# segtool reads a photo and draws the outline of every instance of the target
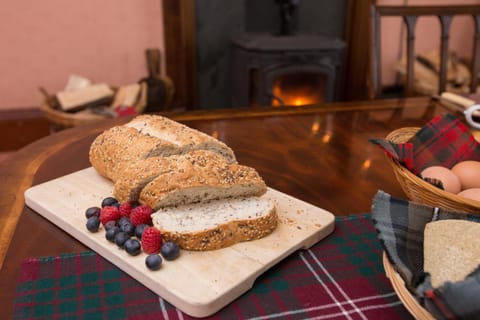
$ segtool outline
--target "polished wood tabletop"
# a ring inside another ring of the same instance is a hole
[[[338,216],[369,212],[373,195],[380,189],[396,196],[405,197],[381,149],[369,142],[370,138],[384,137],[391,131],[400,127],[421,126],[434,116],[449,111],[427,97],[403,99],[337,103],[297,108],[251,108],[167,113],[166,116],[218,138],[230,146],[234,151],[240,163],[256,168],[268,186],[327,210]],[[21,261],[29,258],[89,250],[74,238],[25,206],[23,192],[30,187],[90,166],[88,159],[88,149],[94,138],[104,130],[115,125],[126,122],[129,118],[119,118],[99,122],[58,132],[31,144],[15,153],[0,165],[0,302],[2,306],[2,313],[11,314],[18,269]]]

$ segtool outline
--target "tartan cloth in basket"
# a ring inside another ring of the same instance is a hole
[[[397,144],[382,138],[378,138],[370,139],[371,142],[378,145],[385,151],[387,155],[398,161],[414,174],[418,174],[424,169],[430,166],[439,165],[449,168],[461,161],[468,160],[480,161],[480,146],[470,132],[468,127],[452,114],[447,114],[443,116],[437,116],[432,119],[417,132],[408,142]]]
[[[337,218],[335,232],[307,250],[297,251],[259,277],[251,289],[208,319],[391,319],[413,319],[399,300],[384,272],[382,261],[382,250],[369,214]],[[89,251],[84,253],[32,259],[25,261],[20,268],[13,311],[15,319],[60,319],[64,318],[95,319],[192,319],[94,252]]]
[[[391,263],[405,282],[406,287],[422,306],[438,319],[480,319],[480,268],[468,276],[464,281],[453,283],[448,282],[440,287],[433,290],[429,274],[423,272],[423,251],[424,229],[426,224],[431,221],[447,219],[459,219],[480,222],[480,216],[474,214],[450,212],[445,210],[391,197],[389,194],[379,191],[375,196],[372,203],[372,218],[379,235],[380,241]]]

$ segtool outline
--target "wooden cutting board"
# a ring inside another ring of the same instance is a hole
[[[173,261],[164,261],[160,270],[150,271],[145,266],[145,253],[132,257],[112,243],[107,241],[102,230],[96,233],[91,233],[85,228],[86,219],[84,213],[88,207],[99,206],[103,198],[112,195],[113,186],[111,182],[97,174],[91,167],[32,187],[25,192],[25,199],[27,206],[51,221],[59,227],[98,253],[183,312],[192,316],[201,317],[212,315],[251,288],[257,277],[296,250],[308,248],[329,234],[334,230],[334,216],[329,212],[270,188],[264,196],[273,199],[276,203],[280,223],[275,231],[267,237],[253,241],[240,243],[224,249],[204,252],[195,252],[183,250],[179,258]]]

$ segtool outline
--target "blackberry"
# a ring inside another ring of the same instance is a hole
[[[120,232],[120,228],[118,226],[114,226],[106,230],[105,235],[105,237],[108,241],[115,242],[115,236]]]
[[[120,205],[117,199],[113,197],[107,197],[103,199],[101,205],[102,208],[106,206],[116,206],[118,207]]]
[[[115,236],[114,240],[118,247],[120,248],[124,248],[125,241],[126,242],[130,237],[128,234],[122,231],[119,231]]]
[[[102,208],[96,207],[90,207],[85,211],[85,215],[87,219],[93,216],[95,216],[99,217],[101,209]]]
[[[141,246],[140,242],[137,239],[131,238],[125,242],[124,247],[127,253],[133,256],[138,255],[141,251]]]
[[[93,217],[88,218],[86,223],[86,227],[88,231],[93,232],[97,232],[99,229],[100,224],[100,220],[99,217],[95,216],[91,216]]]
[[[162,259],[160,255],[156,254],[151,254],[147,256],[145,262],[146,267],[151,270],[157,270],[161,267],[162,263]]]
[[[161,248],[161,254],[164,258],[165,260],[170,261],[175,259],[179,256],[180,252],[180,248],[179,247],[176,243],[172,242],[164,242]]]

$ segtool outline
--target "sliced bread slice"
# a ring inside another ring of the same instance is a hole
[[[219,249],[227,247],[239,242],[263,238],[273,232],[277,226],[277,216],[274,201],[261,197],[244,197],[246,198],[225,199],[161,209],[152,214],[153,225],[161,231],[164,241],[172,241],[178,244],[182,249],[202,251]]]
[[[441,220],[433,222],[427,223],[424,232],[424,271],[430,273],[432,285],[435,289],[447,281],[454,282],[462,281],[480,265],[480,247],[477,242],[478,237],[480,233],[480,223],[463,220]]]
[[[179,155],[173,155],[169,157],[157,156],[159,157],[152,157],[132,162],[125,166],[122,174],[118,176],[114,184],[113,194],[118,201],[123,202],[131,202],[138,201],[141,190],[151,181],[160,175],[177,170],[176,159]]]
[[[166,158],[174,164],[175,170],[162,173],[143,187],[139,197],[139,202],[147,204],[156,210],[162,207],[193,203],[217,199],[252,196],[259,196],[265,193],[267,189],[265,182],[254,168],[242,165],[228,163],[226,159],[218,154],[207,150],[199,150],[184,154]]]

